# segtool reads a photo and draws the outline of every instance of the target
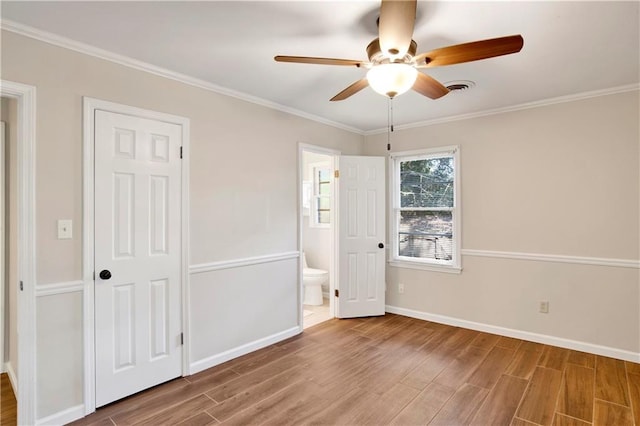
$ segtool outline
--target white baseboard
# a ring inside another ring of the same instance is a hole
[[[79,419],[85,416],[85,409],[84,404],[80,404],[69,408],[36,421],[36,425],[63,425]]]
[[[226,351],[191,363],[189,369],[191,375],[246,354],[294,336],[300,334],[302,330],[300,326],[296,326],[275,334],[254,341]]]
[[[398,307],[386,305],[385,310],[386,312],[438,323],[459,327],[515,338],[570,349],[638,363],[640,363],[640,353],[584,342],[563,338],[486,324],[456,318]]]
[[[17,399],[18,393],[18,382],[17,377],[13,368],[13,367],[10,362],[7,361],[4,365],[4,370],[7,374],[15,396],[16,396]]]

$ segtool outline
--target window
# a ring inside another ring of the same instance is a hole
[[[393,253],[391,263],[397,266],[419,267],[425,269],[434,269],[452,271],[460,271],[460,237],[459,168],[458,147],[448,147],[431,150],[393,154],[391,158],[392,196],[391,206]]]
[[[331,212],[330,208],[331,202],[331,169],[328,164],[326,164],[313,166],[313,184],[312,211],[311,213],[313,226],[320,227],[330,227],[330,216]]]

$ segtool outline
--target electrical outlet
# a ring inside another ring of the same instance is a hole
[[[549,302],[547,301],[540,301],[539,312],[542,313],[549,313]]]
[[[399,294],[403,294],[404,292],[404,284],[400,284],[402,283],[398,284],[398,292]]]

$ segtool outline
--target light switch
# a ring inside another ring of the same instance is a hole
[[[58,239],[72,239],[72,220],[58,220],[57,224],[58,226]]]

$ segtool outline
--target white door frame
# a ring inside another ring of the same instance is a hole
[[[190,375],[189,362],[190,357],[189,296],[189,164],[189,135],[190,120],[184,117],[148,110],[87,97],[83,97],[83,227],[84,233],[83,252],[84,310],[84,391],[85,415],[95,412],[95,356],[94,279],[94,229],[95,225],[94,214],[94,138],[95,110],[100,110],[165,122],[181,126],[182,130],[182,201],[181,247],[182,251],[181,266],[181,287],[182,331],[184,335],[184,343],[182,351],[182,375]]]
[[[6,270],[5,259],[6,253],[5,226],[6,222],[5,215],[5,181],[6,177],[5,156],[5,135],[6,129],[5,122],[0,122],[0,165],[2,166],[0,169],[0,373],[5,373],[5,367],[4,353],[5,347],[5,318],[7,311],[5,304],[9,302],[5,298],[5,282]]]
[[[0,79],[0,96],[15,99],[17,103],[17,176],[18,192],[17,196],[18,222],[18,245],[17,262],[18,278],[21,284],[18,294],[17,318],[18,342],[17,354],[19,359],[17,376],[17,397],[18,405],[17,420],[18,424],[35,424],[36,358],[36,336],[35,332],[36,316],[35,289],[36,284],[35,219],[35,173],[36,135],[36,87]]]
[[[302,184],[305,174],[303,160],[303,156],[304,152],[308,152],[325,155],[332,157],[334,170],[338,170],[339,166],[339,159],[341,152],[337,150],[299,142],[298,145],[298,243],[299,257],[298,286],[299,324],[299,328],[302,333],[303,329],[303,265],[302,261],[303,245],[303,191]],[[330,279],[329,298],[330,304],[329,311],[332,317],[336,316],[335,298],[334,294],[338,284],[337,280],[338,276],[337,270],[338,218],[338,186],[335,182],[335,176],[332,185],[331,210],[330,215],[332,239],[332,247],[330,259],[330,269],[329,273]]]

